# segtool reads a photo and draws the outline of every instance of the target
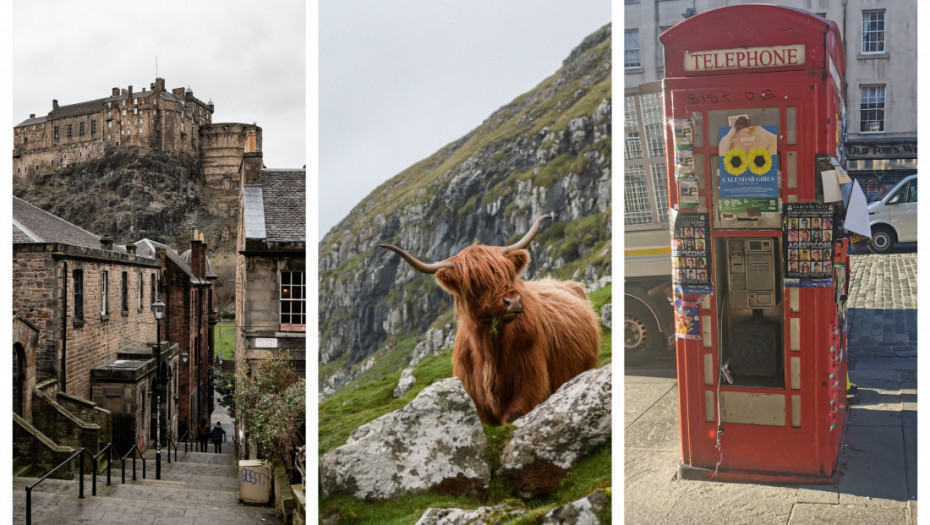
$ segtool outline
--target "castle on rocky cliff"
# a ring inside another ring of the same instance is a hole
[[[29,183],[37,174],[49,172],[76,162],[81,162],[101,157],[112,148],[134,146],[175,154],[187,154],[199,159],[209,186],[237,190],[239,165],[247,145],[251,151],[261,152],[261,128],[254,124],[230,123],[212,123],[214,104],[197,99],[189,87],[166,90],[164,78],[156,78],[148,90],[134,91],[131,85],[126,88],[113,87],[111,96],[68,105],[59,105],[58,100],[52,100],[52,110],[39,118],[34,114],[14,127],[13,176],[16,183]]]

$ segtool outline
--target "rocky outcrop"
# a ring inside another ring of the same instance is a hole
[[[490,472],[483,455],[488,443],[474,405],[457,378],[448,378],[429,386],[404,408],[388,414],[356,429],[344,445],[324,454],[320,462],[320,484],[324,497],[341,491],[369,501],[391,498],[414,492],[430,491],[483,498],[490,479]]]
[[[606,303],[601,309],[600,315],[601,321],[602,326],[610,330],[612,329],[612,303]]]
[[[391,253],[377,248],[382,243],[397,244],[423,260],[443,260],[475,242],[503,245],[526,232],[538,216],[551,211],[555,216],[529,247],[532,259],[522,278],[533,279],[550,274],[583,282],[590,290],[610,280],[611,146],[610,50],[611,34],[609,25],[587,38],[565,61],[562,68],[531,91],[499,109],[479,127],[380,186],[321,240],[319,254],[320,363],[343,363],[336,375],[347,369],[348,379],[363,361],[390,341],[421,333],[419,343],[434,339],[403,358],[413,362],[450,345],[451,329],[433,324],[451,309],[451,299],[430,277],[420,274]],[[340,387],[321,376],[321,390]],[[442,336],[428,335],[431,328],[441,331]]]
[[[611,436],[611,373],[610,364],[601,368],[585,372],[565,384],[546,401],[524,416],[513,422],[518,428],[501,454],[501,466],[497,473],[522,497],[536,497],[548,494],[556,490],[560,481],[576,462],[610,440]]]
[[[610,499],[608,495],[600,491],[596,491],[588,496],[558,508],[548,513],[544,518],[542,524],[545,525],[600,525],[601,522],[598,516],[610,503]]]
[[[393,392],[393,398],[399,398],[406,394],[415,383],[416,379],[413,373],[413,368],[405,368],[402,372],[397,385]]]
[[[416,525],[467,525],[498,524],[523,515],[527,512],[524,506],[507,503],[503,503],[492,507],[483,507],[476,509],[444,508],[429,508],[416,523]]]

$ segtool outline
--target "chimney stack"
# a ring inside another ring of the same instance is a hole
[[[35,114],[30,114],[30,117],[28,118],[32,119],[35,118]]]
[[[247,141],[245,149],[245,153],[255,153],[257,150],[256,141],[256,137],[254,131],[250,131],[247,135]]]
[[[105,234],[100,240],[101,245],[101,249],[110,251],[113,247],[113,240],[109,234]]]
[[[202,233],[196,230],[192,230],[191,241],[191,248],[190,265],[192,273],[199,279],[206,279],[205,270],[206,266],[205,261],[205,247],[203,241],[204,238]]]
[[[57,99],[53,99],[53,111],[59,109],[59,104]]]
[[[127,91],[130,96],[132,95],[133,91],[133,86],[131,85],[129,85]]]
[[[112,90],[112,96],[117,96],[120,94],[120,90],[119,87],[113,87]]]

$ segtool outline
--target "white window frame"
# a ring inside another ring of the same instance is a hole
[[[281,331],[300,332],[306,331],[306,318],[307,314],[306,301],[306,271],[288,271],[282,270],[279,274],[279,317]],[[296,314],[291,306],[285,312],[285,305],[294,305],[300,305]],[[286,274],[290,277],[286,284],[284,278]],[[294,277],[298,277],[295,283]],[[295,289],[299,293],[294,293]],[[304,322],[294,322],[295,320]]]
[[[887,109],[886,105],[887,95],[887,85],[883,84],[866,84],[859,87],[860,92],[859,99],[859,134],[884,134],[887,130]],[[863,122],[881,122],[881,130],[867,130],[863,131]],[[874,112],[881,116],[881,120],[864,118],[866,112]],[[875,95],[867,99],[866,97],[873,88]],[[881,96],[880,101],[878,96],[879,92]]]
[[[101,279],[100,288],[100,316],[107,316],[109,312],[108,307],[108,271],[102,270],[100,275]]]
[[[627,29],[624,33],[624,69],[638,69],[642,68],[642,62],[640,41],[638,29]],[[636,37],[635,48],[628,46],[628,42],[627,35],[633,35],[634,33]],[[632,57],[635,53],[636,62],[635,66],[628,57]]]
[[[885,9],[878,9],[874,10],[862,10],[862,30],[860,52],[864,55],[882,55],[886,53],[885,42],[886,44],[886,32]],[[870,29],[869,24],[881,22],[881,29]],[[866,37],[877,34],[880,38],[871,39]]]

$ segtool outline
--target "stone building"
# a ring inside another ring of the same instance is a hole
[[[214,108],[212,101],[205,102],[195,97],[191,89],[182,87],[166,90],[164,78],[156,78],[149,88],[135,91],[131,85],[125,88],[114,87],[109,97],[60,106],[57,99],[52,101],[52,109],[44,116],[31,116],[14,127],[13,175],[16,182],[28,182],[37,174],[102,156],[109,147],[134,146],[176,154],[192,155],[202,161],[209,184],[217,188],[233,189],[238,181],[238,164],[249,133],[256,134],[258,151],[261,147],[261,128],[253,124],[213,124],[212,119]]]
[[[778,5],[805,10],[836,22],[841,32],[846,51],[845,99],[847,140],[846,149],[848,171],[862,182],[864,189],[877,182],[882,185],[892,184],[904,176],[916,172],[917,142],[917,41],[917,0],[779,0]],[[633,86],[662,79],[664,75],[664,57],[659,35],[688,16],[735,3],[726,0],[624,0],[624,59],[625,86]]]
[[[305,169],[278,170],[262,168],[261,152],[245,152],[240,168],[240,208],[237,239],[236,274],[236,370],[237,384],[252,373],[252,364],[271,354],[287,351],[298,374],[304,377],[306,364],[305,348],[306,338],[306,294]],[[240,457],[255,457],[255,449],[247,446],[249,423],[240,419],[236,434]]]
[[[18,363],[14,371],[14,389],[17,453],[31,452],[20,447],[42,447],[49,442],[75,447],[113,441],[124,452],[134,444],[144,450],[151,442],[152,417],[159,388],[154,378],[169,376],[177,367],[177,345],[156,342],[156,325],[150,306],[157,296],[160,261],[135,254],[135,246],[115,246],[107,235],[102,238],[15,197],[13,201],[13,252],[14,360]],[[175,392],[163,384],[161,389],[163,406],[163,429],[171,422],[170,402]]]
[[[162,285],[162,300],[166,304],[165,319],[162,330],[168,340],[178,344],[181,357],[178,373],[172,376],[178,397],[176,427],[171,427],[179,437],[189,430],[193,435],[200,419],[208,419],[213,409],[213,391],[210,373],[214,351],[214,327],[217,321],[217,314],[214,308],[214,287],[217,278],[206,255],[206,245],[202,233],[192,230],[189,250],[179,255],[169,246],[147,239],[136,242],[137,254],[159,260],[164,270]]]

